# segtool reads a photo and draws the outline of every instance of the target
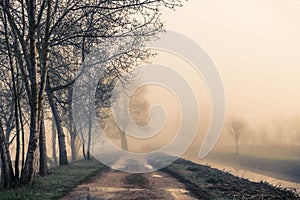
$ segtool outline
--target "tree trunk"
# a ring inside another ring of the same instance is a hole
[[[38,139],[38,121],[37,110],[38,108],[37,103],[35,107],[30,109],[31,113],[29,114],[31,115],[30,120],[30,135],[27,153],[24,169],[22,171],[21,182],[24,184],[31,184],[33,180],[34,173],[33,164],[36,152]]]
[[[76,134],[72,133],[70,133],[71,135],[70,134],[71,138],[71,148],[72,160],[73,162],[77,160],[77,155],[76,140]]]
[[[4,181],[3,172],[2,164],[1,153],[1,148],[0,151],[0,184],[1,186]]]
[[[236,140],[236,155],[240,154],[239,153],[239,142],[240,141]]]
[[[58,163],[56,148],[56,136],[57,132],[56,129],[55,120],[53,116],[52,125],[52,155],[54,162],[54,163],[57,167]]]
[[[85,149],[85,145],[86,144],[82,143],[82,152],[85,160],[87,160],[87,157]]]
[[[86,159],[89,160],[91,160],[91,155],[89,150],[88,150],[86,155]]]
[[[92,125],[91,114],[89,114],[89,118],[88,131],[88,144],[86,145],[88,145],[87,149],[88,147],[87,154],[87,159],[90,160],[91,158],[91,148],[92,132]],[[91,113],[91,110],[88,112]]]
[[[45,126],[44,121],[44,110],[42,110],[41,113],[40,129],[39,138],[39,142],[40,158],[39,173],[41,176],[45,176],[47,172],[47,161],[46,144]]]
[[[1,168],[3,179],[3,185],[4,189],[11,189],[13,186],[13,172],[11,160],[9,150],[5,137],[2,125],[0,123],[0,149],[2,165],[2,170]]]
[[[48,71],[48,58],[49,48],[50,32],[52,1],[53,0],[48,0],[47,3],[47,15],[45,25],[45,30],[44,37],[42,41],[42,48],[39,55],[41,63],[41,76],[40,87],[39,96],[40,124],[40,139],[39,143],[40,151],[40,175],[42,176],[46,175],[47,169],[47,163],[46,142],[45,130],[44,119],[44,96],[45,88],[47,83]]]
[[[28,95],[30,100],[30,134],[28,147],[26,159],[24,169],[22,170],[21,181],[24,184],[31,184],[33,180],[34,173],[33,164],[35,157],[37,147],[39,126],[39,118],[40,110],[39,104],[41,103],[39,97],[40,90],[38,82],[38,66],[37,62],[38,58],[36,46],[37,38],[36,15],[36,0],[28,1],[27,7],[28,11],[28,18],[29,30],[28,34],[29,40],[29,53],[28,57],[29,62],[27,64],[27,70],[29,74],[30,84],[30,92]],[[24,73],[23,76],[27,76]]]
[[[18,114],[16,114],[16,121],[15,119],[17,127],[16,128],[16,148],[15,165],[15,176],[16,180],[20,181],[19,180],[20,176],[19,168],[20,154],[20,134],[19,121]],[[18,113],[18,107],[16,104],[16,108],[15,112]]]
[[[69,111],[68,115],[69,125],[69,129],[71,141],[71,152],[72,160],[73,162],[77,160],[77,154],[76,141],[77,135],[75,126],[73,120],[72,111],[72,107],[73,106],[69,105]],[[69,97],[71,100],[72,96],[72,90],[69,90]]]
[[[20,122],[22,134],[22,169],[24,168],[25,160],[25,135],[24,124],[22,115],[20,102],[19,100],[18,110],[19,108],[20,118]]]
[[[11,80],[13,87],[13,96],[14,110],[11,111],[11,115],[14,111],[16,130],[16,146],[15,165],[15,180],[18,181],[19,181],[20,175],[19,170],[20,150],[20,139],[19,114],[18,110],[19,98],[18,85],[19,87],[18,80],[18,76],[16,76],[15,77],[14,65],[11,50],[8,37],[8,32],[6,20],[6,15],[5,18],[5,22],[4,26],[5,30],[5,39],[8,52],[9,61],[10,67],[11,76]],[[9,138],[9,137],[8,133],[7,136],[7,142]],[[17,70],[17,75],[18,75],[18,71]],[[16,81],[15,79],[17,79],[17,83]]]
[[[53,94],[50,90],[49,85],[49,79],[47,85],[47,94],[49,102],[55,122],[57,130],[58,139],[59,149],[59,164],[62,165],[68,165],[67,150],[66,152],[65,135],[61,124],[61,120],[58,112],[59,112],[55,104]]]
[[[126,132],[125,134],[122,130],[118,130],[120,131],[121,140],[121,144],[122,150],[128,151],[128,145],[126,136]]]

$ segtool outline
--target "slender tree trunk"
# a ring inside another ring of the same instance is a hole
[[[15,177],[18,182],[20,177],[19,169],[20,153],[20,136],[19,119],[18,114],[16,114],[16,122],[17,126],[16,135],[16,149],[15,166]],[[18,107],[16,104],[16,108],[15,112],[18,113]]]
[[[82,146],[82,152],[85,160],[87,160],[86,150],[85,149],[85,145],[83,141]]]
[[[87,160],[90,160],[91,158],[91,152],[90,154],[91,146],[91,137],[89,133],[88,140],[88,148],[86,156]]]
[[[92,121],[92,113],[94,109],[92,105],[95,103],[93,102],[92,101],[93,98],[91,97],[92,95],[90,90],[88,91],[89,95],[89,102],[88,100],[89,110],[87,111],[88,113],[88,144],[87,149],[88,147],[87,152],[87,159],[90,160],[91,158],[91,146],[93,126]],[[90,82],[88,82],[89,86],[89,88],[91,87]],[[84,59],[84,54],[83,56],[83,61]]]
[[[92,124],[91,115],[89,115],[89,119],[88,130],[88,146],[87,155],[87,159],[90,160],[91,158],[91,148],[92,132]],[[91,110],[88,112],[91,113]]]
[[[19,170],[20,152],[20,131],[19,114],[18,109],[19,99],[18,95],[19,95],[16,88],[16,84],[14,76],[15,76],[14,70],[11,61],[11,72],[13,85],[14,97],[14,109],[16,128],[16,148],[15,165],[15,179],[18,183],[19,182],[20,174]]]
[[[24,184],[31,184],[33,180],[34,173],[33,164],[35,159],[38,140],[39,123],[40,115],[39,117],[40,111],[40,107],[41,101],[39,93],[41,93],[38,81],[38,69],[37,58],[38,58],[36,46],[37,38],[36,15],[36,0],[31,0],[27,2],[29,30],[28,34],[29,38],[29,63],[27,63],[27,67],[29,75],[30,83],[30,94],[27,94],[31,97],[30,106],[30,134],[28,147],[26,159],[24,169],[22,170],[21,181]],[[23,76],[27,76],[24,73]]]
[[[128,145],[126,136],[126,132],[125,134],[122,130],[119,129],[121,138],[121,144],[122,150],[123,150],[127,151],[128,149]]]
[[[4,17],[4,27],[6,46],[7,46],[9,62],[11,75],[11,80],[13,88],[13,100],[14,106],[12,112],[14,112],[16,128],[16,147],[15,166],[15,180],[18,181],[19,181],[20,175],[19,170],[20,150],[20,137],[19,116],[18,107],[19,101],[18,103],[19,97],[19,95],[17,87],[18,85],[15,79],[18,78],[15,74],[14,66],[11,49],[10,47],[8,35],[8,29],[7,25],[6,14]],[[7,142],[9,138],[9,134],[7,134]]]
[[[47,89],[47,94],[49,102],[55,122],[57,130],[58,139],[59,149],[59,164],[62,165],[68,165],[67,150],[66,152],[65,135],[61,124],[61,120],[59,115],[58,110],[55,104],[53,94],[50,90],[50,88]],[[48,86],[46,87],[49,87],[49,82],[47,84]]]
[[[76,135],[73,133],[71,133],[71,148],[72,160],[73,162],[77,160],[77,155],[76,140]]]
[[[3,171],[2,164],[1,152],[1,148],[0,150],[0,171],[1,169],[0,176],[0,184],[1,186],[3,182],[4,183]]]
[[[87,160],[90,160],[91,158],[91,151],[90,153],[91,149],[91,136],[92,130],[91,123],[89,124],[88,137],[88,142],[87,146],[88,144],[87,149],[88,147],[86,156]]]
[[[46,144],[45,126],[44,121],[44,110],[42,110],[41,113],[40,130],[39,137],[39,141],[40,159],[39,173],[41,176],[45,176],[47,172],[47,161]]]
[[[20,121],[22,136],[22,169],[24,168],[25,160],[25,135],[24,124],[22,114],[20,102],[20,101],[19,99],[18,110],[19,108],[20,117]]]
[[[2,165],[2,169],[1,169],[3,177],[3,185],[4,189],[10,189],[14,186],[13,181],[14,178],[12,165],[9,150],[8,145],[6,141],[2,125],[0,123],[0,149]]]
[[[40,116],[40,140],[39,144],[40,150],[40,175],[44,176],[45,174],[46,176],[47,168],[47,163],[46,142],[45,128],[44,121],[44,96],[45,88],[47,83],[48,71],[48,54],[49,50],[50,30],[51,11],[52,7],[52,0],[47,0],[47,14],[45,26],[45,32],[44,37],[42,41],[42,47],[40,53],[40,62],[42,70],[41,71],[40,91],[39,92],[39,109],[41,113]]]
[[[24,184],[31,184],[33,179],[34,173],[33,165],[35,156],[36,156],[36,152],[38,140],[38,120],[37,111],[38,107],[37,104],[34,103],[34,104],[33,108],[29,109],[31,110],[30,129],[30,135],[27,153],[24,169],[22,171],[21,182]]]
[[[77,135],[75,126],[73,120],[72,111],[72,107],[73,106],[69,105],[69,110],[68,115],[70,136],[71,140],[71,151],[72,161],[76,161],[77,159],[77,154],[76,141]],[[72,90],[69,90],[69,99],[73,98],[72,97]]]
[[[236,143],[236,153],[238,156],[239,152],[239,142],[237,138]]]
[[[56,135],[57,133],[56,129],[55,120],[53,116],[52,125],[52,155],[54,162],[55,165],[58,165],[58,162],[56,148]]]
[[[79,126],[80,125],[78,134],[79,132],[80,134],[80,135],[82,142],[82,152],[85,160],[87,160],[86,150],[85,145],[85,139],[82,132],[82,127],[80,122]]]

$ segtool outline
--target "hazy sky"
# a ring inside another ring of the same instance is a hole
[[[227,97],[227,109],[229,114],[234,113],[242,116],[248,120],[255,121],[263,119],[269,119],[275,116],[282,115],[286,116],[300,114],[300,0],[294,0],[191,0],[184,3],[184,7],[175,9],[177,11],[164,10],[163,18],[168,29],[174,30],[184,34],[191,38],[204,48],[215,63],[223,79]]]

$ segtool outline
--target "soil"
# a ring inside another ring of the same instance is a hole
[[[184,185],[176,179],[165,173],[160,171],[153,172],[142,174],[131,174],[118,171],[110,170],[95,177],[87,183],[82,184],[77,187],[63,198],[60,200],[109,200],[141,200],[139,199],[148,200],[158,199],[177,200],[192,200],[197,199],[189,193]]]

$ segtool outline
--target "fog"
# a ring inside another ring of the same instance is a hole
[[[175,94],[162,85],[150,84],[143,93],[147,104],[142,110],[147,117],[162,117],[151,114],[151,107],[157,105],[163,106],[166,116],[164,127],[156,135],[147,139],[141,139],[127,135],[128,151],[138,153],[146,153],[154,151],[163,147],[172,141],[181,125],[182,121],[189,123],[199,120],[197,134],[190,147],[184,154],[183,158],[221,168],[251,171],[256,173],[289,181],[300,182],[299,166],[300,158],[300,83],[299,79],[300,71],[300,29],[299,25],[300,15],[299,11],[300,5],[297,0],[278,1],[238,0],[217,0],[207,1],[201,0],[185,2],[184,7],[178,9],[174,12],[167,10],[163,12],[167,28],[182,33],[193,40],[204,49],[215,64],[223,81],[226,97],[226,113],[223,130],[217,143],[210,154],[203,160],[198,158],[200,148],[209,127],[213,109],[210,92],[207,87],[204,76],[198,76],[190,62],[177,55],[162,51],[156,51],[157,55],[151,61],[160,65],[169,66],[179,74],[183,76],[193,90],[199,107],[190,107],[199,113],[201,118],[197,119],[187,114],[182,117],[181,103]],[[244,127],[236,140],[232,133],[232,119],[243,121]],[[111,139],[116,146],[122,147],[119,134],[114,134]],[[186,128],[186,135],[195,130]],[[239,176],[247,176],[243,173]],[[110,130],[115,133],[116,129]]]
[[[201,144],[208,128],[212,110],[211,99],[203,78],[195,77],[191,65],[177,56],[160,51],[153,62],[173,67],[189,81],[196,93],[199,100],[199,108],[200,118],[198,134],[192,146],[183,157],[199,162],[212,164],[218,161],[228,165],[232,165],[288,180],[300,181],[299,167],[300,155],[300,84],[299,80],[300,70],[300,29],[299,25],[300,15],[300,3],[296,0],[278,1],[264,1],[248,0],[244,1],[232,0],[225,1],[219,0],[206,1],[202,0],[188,2],[175,12],[166,10],[163,15],[167,28],[182,33],[193,40],[204,49],[216,65],[223,80],[226,96],[226,115],[224,127],[220,138],[216,146],[206,160],[202,161],[197,158]],[[164,143],[170,140],[180,116],[180,106],[170,92],[156,86],[150,86],[146,95],[150,104],[155,104],[159,102],[164,105],[168,114],[168,120],[163,132],[170,136],[158,138],[160,143]],[[245,127],[239,138],[239,155],[236,155],[236,142],[230,133],[230,121],[233,118],[243,119]],[[196,120],[194,119],[182,119],[186,120]]]
[[[189,1],[183,7],[176,10],[176,12],[169,11],[165,11],[163,16],[165,20],[167,28],[180,32],[191,38],[206,50],[208,54],[216,64],[223,79],[227,97],[227,113],[230,115],[241,115],[247,120],[257,124],[268,121],[277,116],[290,117],[299,114],[299,104],[300,96],[299,73],[300,59],[299,54],[300,44],[299,11],[300,5],[298,1],[289,0],[287,1],[253,1],[249,0],[243,1],[234,0],[224,1],[219,0],[207,1]]]
[[[245,129],[243,130],[239,139],[239,146],[242,154],[254,154],[259,152],[267,156],[283,159],[293,158],[297,157],[294,152],[290,154],[286,154],[282,153],[294,151],[286,148],[289,144],[292,149],[300,149],[300,119],[299,110],[295,108],[289,110],[285,110],[281,115],[281,107],[272,107],[272,109],[259,104],[260,101],[267,101],[271,97],[266,94],[262,94],[251,98],[259,100],[257,103],[250,100],[242,94],[246,92],[252,93],[254,91],[243,89],[237,91],[229,86],[224,79],[224,85],[226,93],[227,109],[224,123],[224,127],[219,140],[213,151],[222,151],[235,153],[235,140],[229,132],[230,124],[230,119],[235,118],[242,119],[245,124]],[[193,154],[193,158],[197,156],[204,137],[210,124],[212,107],[210,95],[203,77],[195,76],[195,72],[191,64],[177,56],[172,54],[160,51],[156,51],[157,55],[151,62],[158,63],[162,65],[169,66],[183,76],[189,83],[195,93],[199,106],[198,111],[200,116],[198,133],[191,149],[187,154]],[[180,105],[176,95],[163,86],[153,85],[147,85],[147,91],[144,98],[148,101],[150,107],[157,104],[161,105],[167,113],[165,126],[157,136],[152,138],[152,142],[161,144],[155,144],[161,147],[176,135],[179,126],[181,114]],[[277,97],[272,97],[272,101],[270,100],[269,104],[282,103],[277,99],[282,95],[274,93]],[[290,96],[291,101],[286,101],[285,106],[290,106],[298,98]],[[266,146],[277,146],[278,152],[270,147],[270,153],[266,153],[267,149]],[[240,80],[235,87],[243,87],[244,81]],[[265,88],[252,86],[257,92]],[[181,120],[189,121],[198,120],[188,117]],[[278,84],[269,86],[276,88]],[[233,74],[231,79],[237,79]],[[220,72],[223,77],[227,75]],[[253,84],[258,80],[253,79]],[[258,150],[255,152],[251,153],[252,150]]]
[[[298,128],[300,112],[300,86],[299,82],[300,68],[300,59],[299,55],[300,45],[299,11],[300,7],[299,2],[294,0],[282,1],[253,1],[249,0],[243,1],[234,0],[224,1],[219,0],[207,1],[189,1],[175,12],[165,11],[163,16],[168,29],[175,30],[188,36],[205,49],[216,65],[222,77],[226,93],[227,113],[226,119],[235,116],[243,118],[247,124],[247,131],[241,139],[243,144],[288,144],[295,145],[299,144],[299,134]],[[230,138],[226,137],[226,127],[219,144],[230,143]]]

